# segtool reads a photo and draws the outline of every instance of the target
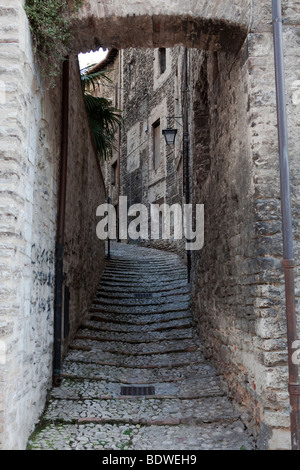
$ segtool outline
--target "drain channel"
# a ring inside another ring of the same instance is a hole
[[[121,395],[126,396],[140,396],[155,395],[155,387],[153,386],[121,386]]]

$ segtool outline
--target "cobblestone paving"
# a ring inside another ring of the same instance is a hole
[[[28,449],[46,450],[50,449],[59,450],[205,450],[234,450],[254,448],[253,442],[243,425],[238,412],[234,405],[223,393],[215,370],[202,354],[196,325],[193,321],[189,306],[189,288],[187,283],[186,268],[176,255],[150,249],[116,243],[112,245],[111,259],[107,261],[106,267],[90,312],[90,318],[79,330],[63,363],[61,386],[51,390],[45,411],[28,443]],[[154,387],[150,395],[132,396],[120,395],[123,386],[139,387]]]

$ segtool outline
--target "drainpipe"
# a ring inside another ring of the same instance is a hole
[[[294,260],[293,247],[292,224],[291,205],[289,179],[289,164],[287,124],[285,94],[284,65],[282,30],[282,15],[281,0],[272,0],[273,30],[276,85],[278,129],[280,176],[281,205],[282,217],[283,247],[283,263],[285,283],[287,332],[288,350],[289,384],[290,410],[291,432],[291,440],[292,450],[300,450],[300,393],[298,369],[298,363],[292,360],[293,348],[297,341],[294,281]]]
[[[184,108],[183,131],[183,154],[184,176],[184,184],[185,200],[185,204],[189,204],[190,202],[189,174],[189,139],[188,116],[188,101],[187,97],[188,91],[188,50],[185,46],[184,51],[184,70],[183,77],[184,99]],[[189,250],[186,251],[187,260],[188,282],[190,282],[191,262],[191,254]]]
[[[118,132],[118,176],[117,174],[118,182],[117,180],[118,188],[118,211],[117,218],[118,216],[117,231],[117,241],[120,242],[120,231],[119,227],[120,221],[120,195],[121,175],[120,171],[121,161],[121,130],[119,125]],[[119,67],[118,88],[118,109],[122,109],[121,97],[122,97],[121,93],[122,79],[121,71],[122,67],[122,52],[123,51],[119,50]]]
[[[53,386],[59,386],[61,382],[61,352],[62,330],[63,285],[63,266],[64,244],[65,215],[66,195],[67,171],[68,147],[68,139],[69,95],[69,57],[65,58],[63,65],[62,104],[62,135],[61,150],[60,173],[59,192],[58,213],[57,236],[56,242],[55,289],[54,324],[54,347],[53,370]]]

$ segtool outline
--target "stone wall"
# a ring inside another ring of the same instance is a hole
[[[64,271],[64,285],[70,289],[70,333],[66,339],[64,347],[66,346],[87,314],[97,288],[100,276],[104,267],[105,249],[104,242],[98,239],[96,235],[96,227],[98,220],[96,216],[96,210],[98,206],[106,201],[105,187],[99,160],[97,156],[81,92],[81,86],[77,59],[73,56],[70,62],[70,78],[69,147],[67,181],[66,219],[65,236]]]
[[[244,49],[235,62],[233,57],[222,54],[210,54],[194,51],[191,61],[194,66],[193,74],[195,81],[193,103],[192,134],[194,138],[193,153],[193,202],[205,204],[205,225],[204,248],[199,252],[192,253],[193,273],[192,277],[193,297],[193,308],[198,321],[204,349],[207,356],[214,359],[230,391],[236,400],[249,408],[250,427],[255,427],[259,413],[257,400],[253,388],[260,379],[260,370],[255,369],[255,357],[253,341],[256,320],[253,305],[254,299],[258,295],[256,281],[250,277],[255,276],[257,256],[251,240],[255,239],[253,204],[252,157],[249,141],[248,114],[249,110],[248,95],[248,74],[247,63],[243,63]]]
[[[214,360],[224,380],[224,387],[245,410],[244,421],[253,430],[260,448],[290,448],[287,354],[284,285],[282,265],[282,252],[280,190],[278,166],[278,147],[272,31],[270,26],[262,28],[259,23],[272,13],[267,9],[264,16],[256,17],[253,29],[238,55],[193,51],[191,56],[193,97],[191,103],[193,146],[193,202],[205,204],[205,243],[201,253],[193,253],[193,309],[198,321],[206,355]],[[284,35],[290,144],[291,178],[296,265],[299,264],[299,229],[298,218],[299,198],[297,191],[299,180],[297,157],[298,88],[299,80],[296,46],[297,29],[287,24]],[[296,295],[299,296],[299,279],[296,275]]]
[[[55,260],[55,249],[58,179],[61,138],[61,95],[59,82],[55,90],[47,91],[32,53],[31,39],[22,1],[12,0],[8,8],[6,0],[0,2],[1,12],[0,49],[0,88],[1,92],[0,109],[1,210],[0,247],[1,282],[0,331],[0,437],[2,449],[23,449],[36,421],[42,412],[52,376],[53,319]],[[67,281],[71,289],[71,314],[78,318],[71,321],[73,331],[80,315],[84,313],[95,285],[94,272],[92,281],[87,277],[86,284],[81,283],[83,274],[78,275],[78,252],[82,258],[88,253],[80,269],[88,275],[93,270],[99,275],[103,264],[103,247],[95,240],[90,244],[96,226],[95,213],[90,201],[95,193],[97,204],[101,203],[103,188],[100,172],[96,164],[86,123],[85,109],[80,105],[81,93],[78,73],[73,66],[71,75],[73,95],[71,147],[72,155],[69,164],[70,177],[68,199],[68,210],[66,230],[67,247],[66,254]],[[76,145],[75,138],[79,135],[83,143],[75,150]],[[87,297],[83,300],[83,290],[88,287]],[[78,199],[79,187],[83,195]],[[96,246],[97,251],[92,255],[92,249]]]
[[[0,367],[1,387],[1,444],[4,449],[16,449],[24,447],[29,430],[42,409],[51,373],[51,357],[53,318],[54,245],[56,225],[57,171],[60,148],[60,99],[59,88],[51,94],[46,94],[32,54],[30,35],[22,2],[14,1],[7,8],[7,2],[2,1],[1,6],[4,22],[0,34],[1,85],[2,89],[0,118],[1,122],[1,243],[1,363]]]

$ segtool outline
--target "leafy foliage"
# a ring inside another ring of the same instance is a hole
[[[115,147],[115,135],[118,128],[122,123],[121,111],[112,106],[111,101],[103,97],[99,97],[92,94],[91,89],[95,93],[97,88],[100,83],[111,82],[110,78],[106,74],[107,72],[103,71],[93,72],[94,64],[81,70],[81,80],[84,96],[85,103],[89,118],[91,127],[99,157],[106,159],[110,158]]]
[[[82,87],[84,92],[90,92],[91,88],[93,89],[93,92],[97,92],[96,91],[100,84],[105,84],[105,82],[112,83],[112,81],[107,75],[108,71],[93,71],[95,67],[98,64],[91,64],[80,70]]]
[[[34,47],[41,66],[42,73],[47,78],[49,86],[54,86],[56,78],[60,75],[62,62],[68,54],[70,42],[72,38],[72,16],[79,8],[82,4],[84,0],[72,0],[72,7],[69,6],[68,0],[25,0],[25,10],[28,18],[33,39]],[[115,133],[122,120],[119,110],[115,109],[107,99],[95,96],[90,91],[95,91],[97,86],[104,81],[111,81],[104,72],[91,72],[93,66],[89,66],[81,71],[82,86],[87,110],[90,120],[91,126],[99,156],[103,158],[109,158],[112,154],[114,148],[115,137]]]
[[[43,75],[48,77],[50,84],[53,85],[56,77],[61,73],[61,64],[68,52],[68,47],[72,37],[71,26],[72,18],[72,14],[76,12],[82,4],[84,0],[74,0],[72,8],[69,7],[67,0],[26,0],[24,7],[28,18],[33,38],[34,47],[40,62]]]

